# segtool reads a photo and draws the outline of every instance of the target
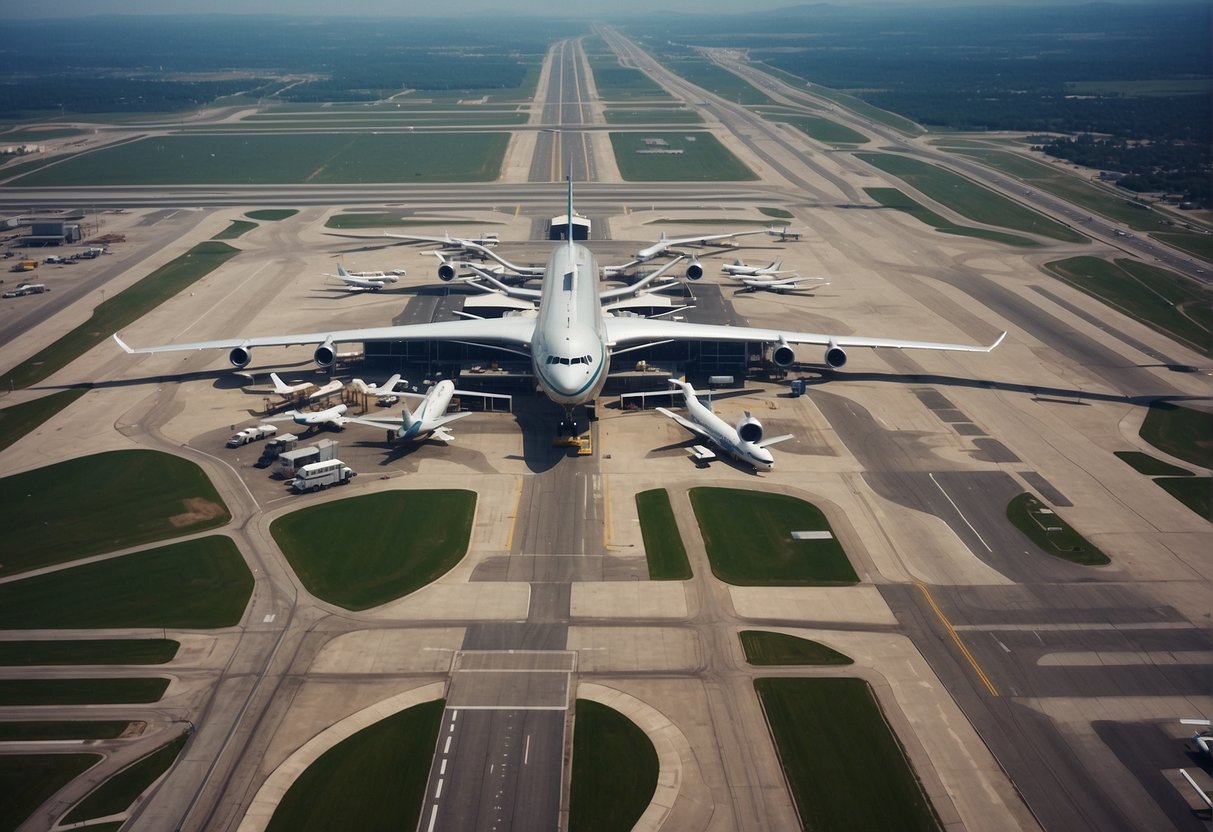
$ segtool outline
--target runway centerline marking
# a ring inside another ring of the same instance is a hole
[[[933,473],[928,473],[931,480],[945,497],[965,523],[976,536],[981,543],[988,551],[992,552],[991,548],[984,540],[975,527],[971,524],[957,505],[938,482],[935,478]]]
[[[921,582],[915,582],[915,584],[948,632],[957,647],[973,669],[991,695],[995,697],[1000,696],[999,692],[977,661],[965,645],[955,628],[934,599],[926,585]]]

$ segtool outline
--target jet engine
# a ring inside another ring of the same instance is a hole
[[[313,359],[315,364],[321,368],[327,368],[332,367],[336,359],[336,351],[332,343],[331,338],[317,347],[314,353]]]
[[[745,442],[756,443],[762,441],[763,429],[759,420],[746,411],[736,425],[736,430],[740,439]]]
[[[825,355],[825,361],[828,366],[835,369],[840,368],[846,364],[847,360],[847,353],[833,341],[829,342]]]
[[[703,277],[704,271],[702,265],[698,259],[694,257],[686,267],[686,277],[692,280],[697,280]]]
[[[437,276],[444,282],[448,282],[452,280],[457,276],[457,272],[454,266],[448,262],[442,262],[437,271]]]
[[[790,366],[795,362],[795,354],[793,349],[784,338],[780,338],[776,345],[772,348],[771,355],[772,362],[778,367],[783,368]]]
[[[251,360],[251,351],[245,346],[241,345],[232,349],[229,353],[229,361],[235,368],[243,368],[248,365]]]

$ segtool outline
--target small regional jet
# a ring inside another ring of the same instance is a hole
[[[795,274],[795,270],[781,270],[782,261],[773,261],[767,266],[749,266],[740,259],[736,259],[734,263],[721,265],[722,271],[731,276],[738,276],[757,277],[762,276],[771,277],[784,274]]]
[[[766,227],[765,231],[769,236],[777,237],[784,242],[790,240],[795,241],[799,241],[801,235],[801,231],[794,231],[785,226],[783,227],[772,227]]]
[[[401,393],[397,395],[422,399],[420,404],[414,412],[406,404],[402,408],[401,417],[392,419],[364,417],[347,417],[345,421],[373,427],[385,428],[393,439],[414,441],[432,437],[448,443],[454,439],[445,426],[449,423],[469,415],[469,412],[446,413],[455,390],[453,381],[443,380],[432,386],[425,394]]]
[[[393,375],[380,385],[365,383],[362,379],[356,378],[351,380],[350,385],[356,389],[362,394],[379,396],[384,395],[397,395],[395,388],[401,379],[401,375],[398,373]]]
[[[800,289],[815,289],[830,285],[820,278],[812,277],[799,277],[779,278],[769,277],[728,275],[742,285],[738,292],[770,291],[781,294],[796,291]],[[816,281],[815,285],[808,287],[803,287],[799,285],[809,281]]]
[[[274,392],[281,396],[288,401],[302,397],[317,387],[313,382],[303,382],[296,384],[287,384],[275,373],[271,373],[270,378],[274,386]]]
[[[342,265],[338,263],[338,268],[336,276],[349,288],[373,291],[380,291],[386,284],[397,282],[400,274],[404,273],[403,269],[392,270],[391,272],[347,272]]]
[[[712,242],[726,240],[741,236],[764,233],[759,230],[753,230],[712,235],[707,235],[670,239],[662,232],[657,242],[638,251],[635,256],[636,262],[644,262],[665,254],[673,247],[688,245],[697,245],[701,246]]]
[[[342,403],[324,410],[312,412],[303,412],[296,410],[289,410],[281,416],[268,419],[264,421],[292,421],[297,424],[311,428],[316,427],[327,427],[340,431],[350,419],[344,415],[347,411],[347,406]]]
[[[664,408],[658,407],[658,411],[674,420],[693,433],[710,441],[730,456],[759,470],[770,471],[774,466],[774,459],[767,447],[794,437],[789,434],[763,440],[762,424],[746,410],[735,427],[728,424],[700,402],[693,387],[687,383],[670,378],[670,384],[682,390],[689,419],[678,415]],[[696,445],[692,449],[692,455],[697,463],[707,463],[716,458],[716,454],[708,448]]]
[[[332,394],[341,390],[344,386],[343,382],[338,379],[334,379],[324,385],[317,388],[308,395],[308,401],[319,401]]]

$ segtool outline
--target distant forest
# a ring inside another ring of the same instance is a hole
[[[1131,174],[1122,185],[1177,191],[1209,204],[1210,142],[1213,135],[1212,8],[1209,3],[1128,5],[1102,3],[1048,8],[975,7],[971,8],[853,9],[824,5],[794,7],[759,16],[645,21],[628,27],[629,34],[648,36],[654,44],[665,42],[746,49],[750,58],[821,85],[844,91],[937,130],[1005,130],[1099,135],[1098,140],[1050,143],[1045,150],[1082,164],[1098,146],[1109,168]]]

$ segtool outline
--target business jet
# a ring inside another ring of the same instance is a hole
[[[308,394],[308,400],[313,402],[321,400],[328,396],[341,390],[344,386],[343,382],[337,379],[334,379],[329,382],[317,388]]]
[[[337,344],[350,342],[435,341],[471,342],[529,358],[536,383],[547,397],[564,408],[566,416],[562,431],[571,424],[575,406],[592,406],[604,386],[612,353],[617,355],[672,341],[760,342],[771,345],[771,360],[777,367],[788,367],[796,361],[793,344],[823,346],[825,364],[836,369],[847,363],[847,348],[919,349],[987,353],[999,346],[1006,332],[988,346],[795,331],[791,329],[759,328],[694,323],[605,313],[598,286],[599,271],[592,251],[574,242],[570,233],[568,242],[554,247],[544,273],[538,310],[504,317],[325,331],[291,335],[239,336],[214,340],[131,348],[116,332],[113,339],[127,354],[154,354],[166,352],[226,349],[230,364],[241,369],[249,364],[254,350],[269,346],[315,345],[313,360],[320,368],[332,367],[337,357]],[[568,216],[573,217],[571,182]]]
[[[291,400],[301,398],[317,386],[311,382],[303,382],[296,384],[287,384],[275,373],[271,373],[270,378],[274,387],[274,392],[281,396],[287,400]]]
[[[372,395],[377,396],[397,394],[395,388],[401,379],[401,375],[397,373],[388,378],[384,383],[379,385],[373,384],[368,384],[361,379],[355,378],[351,380],[350,385],[364,395]]]
[[[292,421],[296,424],[310,428],[320,427],[341,430],[350,419],[345,416],[348,407],[344,404],[339,404],[321,411],[305,412],[294,410],[287,411],[280,417],[269,418],[263,421]]]
[[[638,251],[635,255],[635,259],[640,262],[645,262],[659,256],[665,255],[670,249],[688,245],[701,246],[714,242],[727,240],[742,236],[764,233],[760,230],[753,230],[710,235],[706,235],[669,239],[662,231],[658,241]]]
[[[346,417],[346,421],[363,425],[387,429],[392,439],[416,441],[431,437],[450,443],[454,437],[445,429],[447,424],[472,414],[468,412],[446,413],[455,390],[453,381],[443,380],[432,386],[424,395],[403,392],[397,395],[421,399],[421,403],[414,412],[404,404],[400,418]]]
[[[817,289],[831,284],[816,277],[797,277],[783,278],[742,276],[730,275],[730,278],[741,285],[737,292],[769,291],[780,294],[798,291],[802,289]],[[811,281],[815,281],[815,285],[806,287],[800,285]]]
[[[786,227],[768,227],[764,230],[769,236],[777,237],[784,242],[790,240],[798,242],[801,236],[801,231],[794,231]]]
[[[337,276],[348,288],[374,291],[378,291],[388,284],[397,282],[400,274],[403,274],[403,270],[394,270],[390,272],[347,272],[342,265],[338,264],[337,274],[328,276]]]
[[[789,434],[763,440],[763,429],[759,420],[746,411],[735,426],[731,426],[699,401],[695,390],[690,384],[671,378],[669,383],[681,390],[689,419],[660,407],[656,409],[693,433],[711,442],[731,457],[758,470],[769,471],[774,468],[774,459],[767,447],[794,438]],[[697,463],[707,463],[716,458],[716,454],[708,448],[696,445],[692,449],[692,455]]]

